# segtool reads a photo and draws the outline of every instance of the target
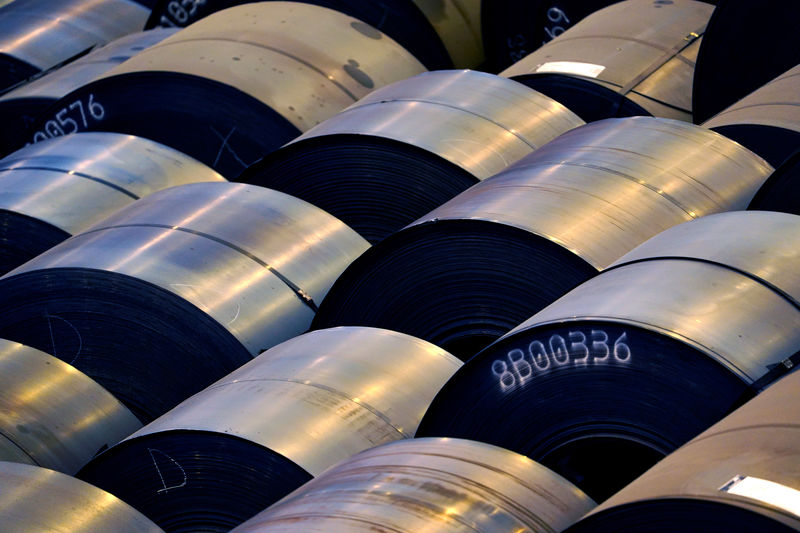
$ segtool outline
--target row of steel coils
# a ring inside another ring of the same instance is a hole
[[[590,3],[462,2],[231,2],[172,0],[145,7],[129,1],[116,15],[136,26],[70,51],[66,57],[34,62],[35,30],[3,59],[21,72],[26,64],[43,73],[0,97],[0,112],[8,119],[0,175],[0,414],[0,521],[3,531],[548,531],[790,531],[800,529],[799,426],[800,317],[798,183],[797,46],[767,58],[758,85],[736,95],[738,77],[717,100],[698,95],[730,74],[713,66],[731,47],[734,24],[755,8],[744,3],[653,0]],[[77,1],[47,19],[86,28],[104,17]],[[48,12],[33,2],[16,0],[1,8],[26,21]],[[794,36],[786,32],[749,41],[749,52],[778,49]],[[85,54],[93,45],[140,28],[149,14],[148,26],[189,26],[136,33]],[[478,65],[485,56],[502,74],[437,68]],[[782,24],[798,7],[766,2]],[[524,23],[538,12],[547,38]]]

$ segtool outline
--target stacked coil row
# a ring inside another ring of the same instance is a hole
[[[798,175],[797,59],[794,32],[767,32],[740,54],[771,54],[745,83],[730,82],[721,57],[750,8],[741,3],[668,0],[557,2],[446,0],[251,2],[238,0],[72,1],[54,9],[32,0],[9,0],[0,7],[0,80],[11,88],[1,95],[0,182],[0,528],[4,531],[434,531],[799,530],[796,412],[800,320]],[[769,13],[790,20],[797,7],[766,1]],[[709,80],[726,84],[715,100]]]

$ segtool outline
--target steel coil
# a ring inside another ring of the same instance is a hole
[[[0,90],[13,86],[42,71],[50,69],[81,55],[96,46],[142,29],[150,11],[144,4],[133,0],[98,0],[88,3],[81,0],[61,0],[56,4],[47,0],[19,0],[0,6],[0,71]]]
[[[74,474],[98,452],[117,443],[142,426],[133,414],[98,384],[71,366],[48,354],[20,344],[0,339],[0,461],[22,462]]]
[[[791,156],[779,167],[773,173],[759,190],[747,208],[751,210],[763,210],[776,211],[800,215],[800,150]]]
[[[74,90],[90,82],[140,51],[159,42],[176,31],[175,29],[159,29],[154,31],[139,32],[116,40],[58,69],[27,83],[0,96],[0,120],[4,126],[0,131],[0,154],[6,154],[22,146],[29,138],[32,133],[27,130],[34,123],[36,118],[59,99]],[[62,117],[61,123],[57,120],[47,129],[54,132],[56,126],[64,129],[65,133],[71,133],[65,127],[72,123]],[[72,120],[79,121],[85,126],[88,122],[85,109],[80,109]],[[68,112],[75,112],[74,108]]]
[[[590,15],[558,37],[503,71],[501,75],[515,79],[557,100],[588,122],[604,118],[637,115],[650,115],[692,121],[692,83],[694,66],[703,33],[714,7],[706,3],[692,0],[627,0],[612,5]]]
[[[390,531],[398,533],[439,533],[471,531],[561,531],[594,507],[594,502],[562,477],[522,456],[494,446],[458,439],[415,439],[383,445],[364,452],[334,467],[235,529],[235,533],[256,532],[361,532]]]
[[[783,0],[719,0],[707,27],[703,43],[699,50],[693,85],[694,120],[698,123],[704,122],[735,103],[771,80],[800,63],[800,38],[797,32],[797,22],[800,18],[800,4]]]
[[[800,147],[800,64],[706,121],[703,125],[740,143],[762,156],[774,166],[778,166]]]
[[[250,517],[337,462],[379,444],[412,437],[431,399],[461,363],[448,353],[424,341],[390,331],[367,328],[338,328],[305,334],[278,345],[185,402],[93,460],[80,474],[81,478],[109,491],[130,503],[168,531],[226,531]]]
[[[49,249],[73,235],[83,232],[126,205],[161,189],[193,182],[226,181],[220,175],[201,163],[175,150],[148,140],[123,134],[102,132],[84,132],[28,146],[0,160],[0,273],[4,274]]]
[[[329,8],[358,19],[366,23],[389,36],[400,44],[429,69],[434,70],[452,68],[453,64],[441,39],[421,10],[410,0],[384,0],[367,2],[356,0],[300,0],[306,3]],[[238,5],[254,2],[256,0],[157,0],[145,27],[185,27],[213,13]]]
[[[279,192],[241,184],[209,182],[184,185],[157,192],[122,209],[85,232],[71,238],[0,278],[0,336],[49,352],[89,375],[123,402],[143,421],[152,419],[268,348],[307,330],[316,307],[338,274],[369,245],[347,226],[321,210]]]
[[[764,392],[663,460],[568,531],[572,533],[617,531],[650,532],[682,531],[693,533],[716,531],[740,531],[744,533],[787,532],[800,530],[799,482],[800,444],[800,375],[796,372],[771,386]]]
[[[489,74],[467,70],[425,73],[375,91],[344,111],[312,129],[285,147],[269,155],[240,175],[239,180],[279,190],[303,199],[338,217],[370,241],[376,242],[415,220],[479,181],[503,170],[509,165],[564,132],[584,122],[560,104],[514,81]]]
[[[744,208],[772,168],[748,150],[718,134],[684,122],[644,117],[604,120],[571,130],[512,165],[508,170],[478,184],[371,248],[345,271],[322,304],[312,326],[368,325],[401,331],[428,340],[465,359],[647,239],[672,226],[714,212]]]
[[[609,497],[664,456],[727,414],[730,410],[785,372],[784,360],[800,361],[796,353],[800,345],[800,288],[796,276],[800,254],[800,216],[766,212],[737,212],[707,216],[665,231],[625,255],[610,268],[539,312],[472,359],[442,390],[427,413],[420,430],[420,435],[465,437],[489,442],[524,454],[557,471],[599,501]]]
[[[74,478],[45,468],[0,461],[0,529],[5,533],[54,533],[88,531],[95,533],[161,533],[162,530],[129,505],[106,492]]]
[[[396,42],[362,22],[327,8],[301,3],[272,1],[243,5],[215,13],[134,56],[95,81],[65,96],[36,122],[34,138],[61,134],[46,130],[47,121],[56,121],[59,115],[76,118],[72,107],[81,105],[87,109],[88,125],[78,122],[78,130],[118,131],[151,139],[193,156],[231,179],[256,160],[348,106],[373,89],[425,71],[424,67]]]

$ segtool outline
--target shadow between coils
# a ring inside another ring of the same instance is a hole
[[[13,56],[4,53],[0,53],[0,92],[8,89],[24,81],[38,73],[40,69],[32,65]]]
[[[745,381],[698,350],[678,340],[638,327],[597,320],[558,324],[519,332],[488,347],[463,366],[438,393],[423,419],[416,435],[458,437],[494,444],[525,455],[564,476],[599,502],[608,498],[669,453],[711,425],[752,395]],[[571,351],[558,352],[563,359],[532,357],[540,353],[537,342],[550,351],[556,350],[562,340],[575,343],[583,334],[587,349],[585,360]],[[605,351],[623,341],[628,350]]]
[[[800,151],[797,151],[787,159],[775,170],[760,188],[748,206],[748,210],[768,210],[800,215]]]
[[[429,70],[439,70],[453,68],[453,63],[441,39],[418,6],[411,0],[382,0],[378,2],[359,0],[299,0],[305,3],[329,8],[358,19],[381,31],[396,41],[407,50]],[[259,0],[206,0],[201,3],[195,1],[191,8],[174,13],[170,11],[170,4],[175,0],[152,0],[155,4],[144,29],[159,27],[187,26],[211,14],[231,7],[254,2]],[[180,12],[180,19],[175,15]]]
[[[15,268],[70,237],[69,233],[45,221],[16,212],[0,209],[0,274],[4,274]],[[25,235],[24,239],[20,239],[20,234]]]
[[[337,134],[309,138],[292,143],[268,155],[242,173],[236,180],[281,191],[311,203],[343,221],[371,243],[376,243],[424,215],[478,182],[477,178],[458,166],[431,152],[406,143],[375,136],[352,134]]]
[[[763,158],[773,166],[777,167],[800,146],[800,132],[780,127],[757,124],[733,124],[709,128],[744,146]]]
[[[108,131],[135,135],[159,142],[200,160],[230,179],[234,178],[251,163],[299,135],[299,130],[277,112],[255,98],[233,87],[213,80],[176,72],[152,71],[119,74],[92,82],[68,94],[43,113],[32,127],[30,131],[43,130],[47,122],[54,120],[59,110],[79,100],[87,111],[87,126],[80,131]]]
[[[514,76],[510,78],[557,101],[579,116],[583,121],[590,122],[610,118],[617,118],[633,116],[654,116],[649,112],[623,95],[597,83],[571,76],[558,74],[527,74],[529,75]]]
[[[678,531],[685,533],[729,533],[733,531],[740,533],[789,533],[797,530],[758,513],[744,508],[709,500],[684,498],[666,498],[619,506],[600,514],[590,516],[566,529],[565,533],[595,532],[672,533]]]
[[[323,301],[312,323],[312,329],[346,325],[374,326],[406,333],[431,342],[464,360],[582,282],[597,274],[597,269],[560,246],[539,236],[511,226],[486,221],[465,219],[432,221],[408,227],[388,237],[368,250],[349,266],[337,280]]]
[[[77,477],[113,494],[135,508],[168,532],[226,532],[267,507],[312,478],[310,474],[287,458],[260,445],[239,437],[213,432],[179,430],[151,434],[124,441],[96,457],[78,473]],[[226,491],[214,490],[224,486]]]
[[[56,100],[52,98],[39,97],[21,98],[0,103],[0,120],[4,126],[0,130],[0,158],[20,148],[28,139],[30,133],[28,128],[35,122],[36,117],[53,104]]]
[[[141,421],[146,423],[252,358],[242,344],[220,324],[196,307],[174,294],[149,283],[121,274],[98,270],[77,268],[54,268],[8,276],[0,280],[0,336],[45,351],[75,367],[91,377],[127,406]]]

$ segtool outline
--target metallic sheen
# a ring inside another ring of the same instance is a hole
[[[22,454],[23,462],[74,474],[100,450],[115,444],[140,428],[141,424],[132,413],[97,383],[68,364],[43,352],[14,342],[0,340],[0,436],[0,461],[15,461]]]
[[[610,89],[633,100],[655,116],[691,121],[692,84],[695,60],[699,49],[699,37],[703,34],[714,7],[708,3],[691,0],[676,0],[662,3],[651,0],[628,0],[607,7],[588,16],[556,38],[502,72],[502,76],[511,77],[533,74],[544,64],[558,62],[581,62],[605,67],[596,78],[577,76]],[[576,76],[573,72],[565,70],[562,74]]]
[[[397,533],[450,533],[470,531],[493,532],[560,532],[595,506],[594,502],[562,477],[526,457],[491,445],[460,439],[433,439],[427,438],[392,443],[366,451],[334,467],[236,528],[233,532],[360,532],[391,531]]]
[[[175,33],[176,29],[161,28],[143,32],[139,32],[117,39],[62,67],[0,96],[0,103],[25,98],[46,98],[56,100],[92,81],[132,56]]]
[[[793,131],[800,132],[800,65],[781,75],[716,115],[702,125],[709,128],[739,124],[755,124],[778,127]]]
[[[634,505],[639,502],[679,499],[710,501],[749,509],[783,523],[795,529],[800,529],[800,517],[778,509],[760,499],[769,500],[770,495],[762,491],[754,495],[757,499],[729,493],[721,488],[737,476],[757,477],[799,490],[798,466],[800,462],[800,373],[795,372],[775,384],[660,462],[624,489],[598,507],[589,515],[598,514],[620,505]]]
[[[149,9],[132,0],[61,0],[54,2],[47,0],[27,0],[13,2],[0,8],[0,52],[17,58],[41,70],[45,70],[89,49],[142,29],[149,15]]]
[[[711,213],[744,208],[773,169],[766,162],[738,144],[712,131],[679,121],[646,117],[600,120],[567,132],[519,161],[503,172],[474,186],[412,224],[449,219],[478,219],[507,224],[544,237],[568,249],[599,269],[605,268],[639,244],[672,226]]]
[[[269,106],[303,132],[330,117],[374,89],[427,70],[418,61],[392,39],[358,20],[329,9],[304,3],[276,1],[242,5],[211,14],[134,57],[107,73],[106,77],[139,71],[172,71],[203,77],[235,87]]]
[[[332,283],[346,267],[370,245],[339,220],[310,204],[276,191],[242,184],[209,182],[184,185],[155,193],[122,209],[86,232],[69,239],[11,272],[7,276],[42,269],[70,267],[101,270],[125,274],[151,283],[180,296],[205,312],[229,330],[253,355],[307,330],[315,311],[308,303],[321,301]]]
[[[0,461],[0,530],[6,533],[158,533],[163,531],[133,508],[109,493],[72,477],[43,468]]]
[[[414,4],[420,9],[438,34],[449,54],[456,68],[474,68],[479,66],[484,60],[481,26],[481,0],[413,0]]]
[[[424,73],[374,91],[345,110],[308,131],[293,142],[319,136],[342,134],[361,134],[391,139],[427,150],[464,169],[479,179],[484,179],[501,171],[514,162],[563,133],[584,123],[580,118],[559,103],[514,81],[478,71],[462,70]]]
[[[315,476],[335,463],[379,444],[413,436],[424,413],[435,395],[448,379],[462,365],[458,359],[434,345],[407,335],[380,329],[357,327],[343,327],[307,333],[276,346],[191,398],[135,433],[129,438],[178,429],[218,432],[235,435],[264,446],[286,457]]]
[[[193,182],[225,181],[223,177],[205,165],[182,153],[161,144],[135,136],[105,132],[83,132],[30,145],[15,152],[0,161],[0,209],[16,212],[44,221],[71,234],[79,233],[140,198],[162,189]]]

